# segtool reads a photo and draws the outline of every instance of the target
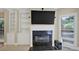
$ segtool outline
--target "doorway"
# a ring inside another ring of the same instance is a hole
[[[4,13],[0,12],[0,47],[3,47],[4,43]]]
[[[77,42],[76,44],[76,33],[75,35],[76,31],[76,19],[75,15],[65,15],[67,16],[62,16],[61,19],[61,37],[63,45],[63,47],[69,47],[70,48],[76,46]]]

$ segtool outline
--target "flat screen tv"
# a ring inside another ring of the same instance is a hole
[[[36,11],[32,10],[31,13],[31,23],[34,24],[54,24],[55,12],[56,11]]]

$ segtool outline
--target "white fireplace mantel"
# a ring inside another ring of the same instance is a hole
[[[33,46],[32,43],[33,42],[32,39],[33,41],[32,35],[32,31],[43,31],[46,30],[44,31],[49,30],[47,31],[51,30],[52,30],[52,35],[53,33],[52,38],[52,46],[54,46],[54,25],[48,25],[50,24],[46,25],[48,24],[44,25],[32,25],[31,28],[31,48]]]

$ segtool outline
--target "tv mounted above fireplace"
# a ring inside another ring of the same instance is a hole
[[[34,24],[54,24],[55,12],[56,11],[38,11],[32,10],[31,13],[31,23]]]

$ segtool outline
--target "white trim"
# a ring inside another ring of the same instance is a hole
[[[53,30],[54,29],[54,25],[32,25],[32,30]]]
[[[78,25],[77,20],[77,14],[75,14],[75,25],[74,29],[75,31],[75,35],[74,46],[77,46],[77,34],[78,28],[77,30],[78,26],[77,23]]]

